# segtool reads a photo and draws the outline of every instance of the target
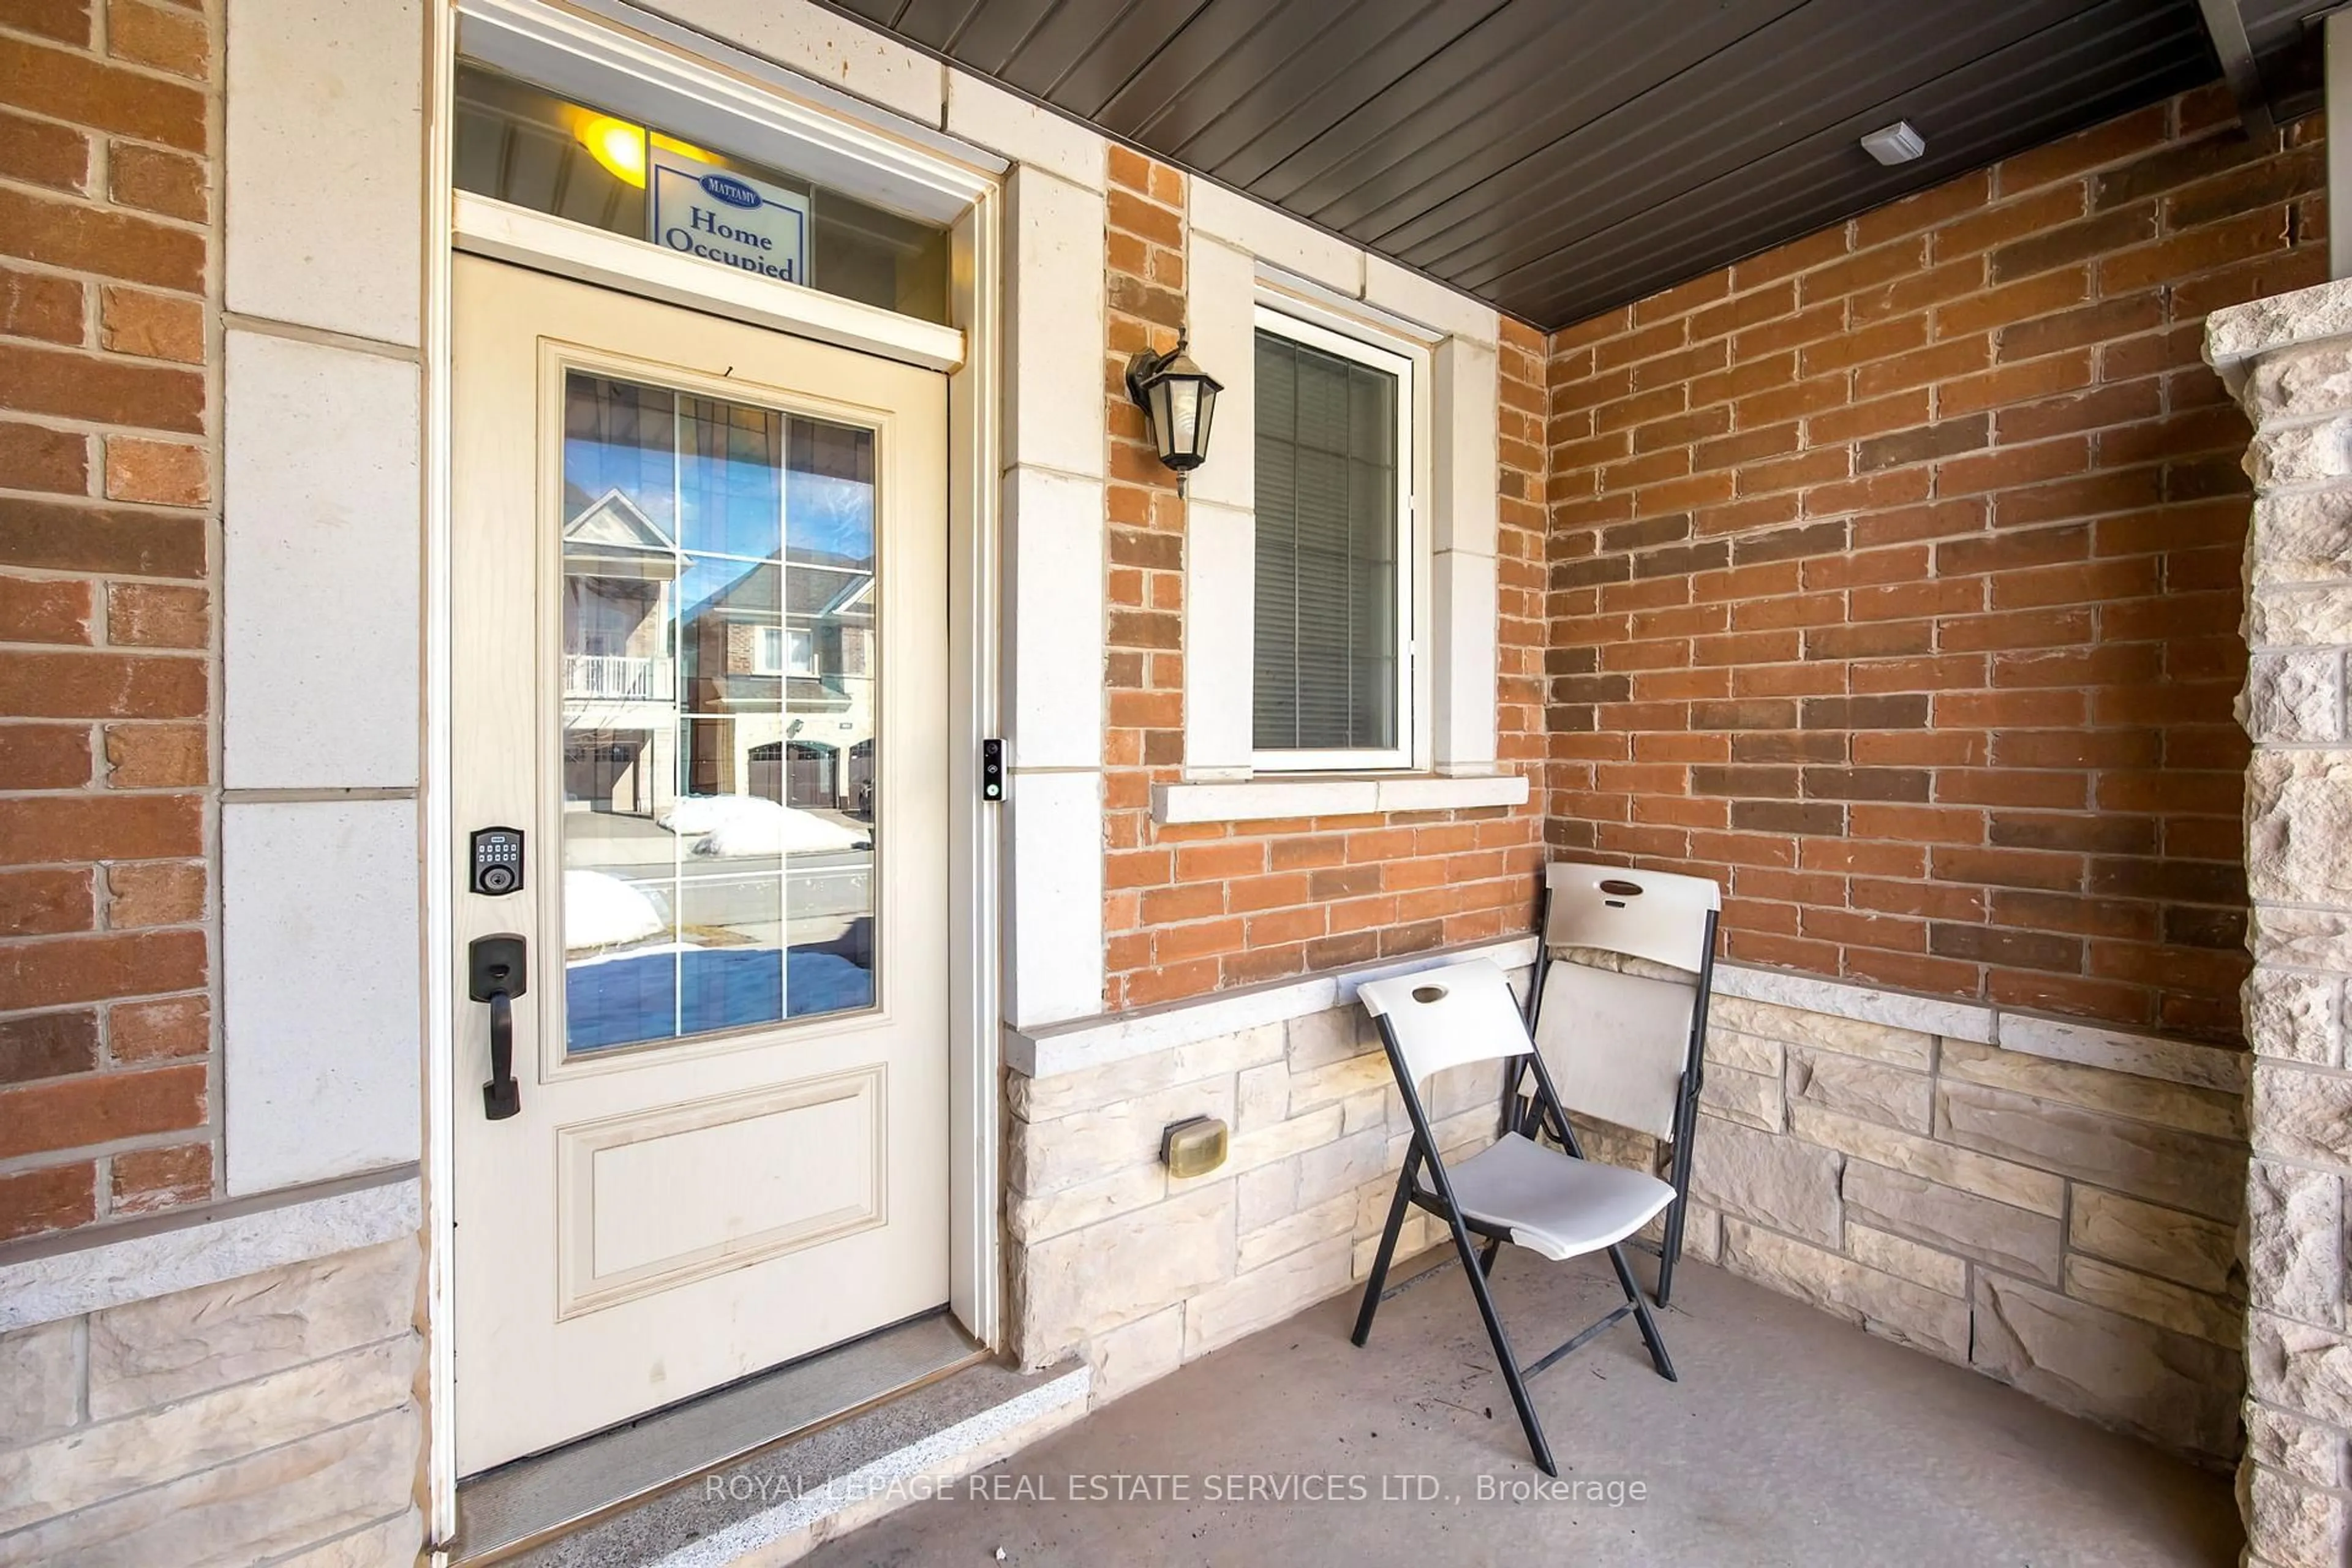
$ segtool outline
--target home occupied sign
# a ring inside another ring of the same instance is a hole
[[[656,144],[649,148],[652,238],[660,245],[765,276],[800,284],[808,283],[807,247],[811,214],[805,196]]]

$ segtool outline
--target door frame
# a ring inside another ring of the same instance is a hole
[[[429,1540],[437,1547],[457,1532],[452,1258],[456,1116],[462,1113],[455,1042],[457,986],[452,918],[461,826],[452,819],[451,416],[452,255],[462,249],[947,373],[949,530],[950,1309],[966,1330],[992,1350],[1001,1344],[1003,1296],[998,1205],[1001,822],[980,793],[980,741],[1000,732],[999,469],[1004,160],[614,0],[432,0],[428,11],[425,265],[425,784],[420,851],[424,870],[425,1075]],[[461,30],[467,51],[611,109],[819,173],[828,183],[950,224],[950,324],[940,327],[803,288],[761,279],[456,191],[453,180],[455,76]]]

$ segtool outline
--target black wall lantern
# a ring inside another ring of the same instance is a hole
[[[1216,396],[1223,387],[1188,357],[1186,339],[1181,337],[1174,349],[1163,356],[1141,350],[1131,358],[1127,368],[1127,384],[1131,398],[1145,410],[1161,463],[1181,475],[1197,468],[1205,458]]]

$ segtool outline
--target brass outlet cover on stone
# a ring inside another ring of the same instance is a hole
[[[1225,1163],[1229,1150],[1229,1131],[1226,1123],[1218,1118],[1198,1117],[1170,1125],[1163,1133],[1161,1159],[1174,1177],[1193,1178],[1213,1172]]]

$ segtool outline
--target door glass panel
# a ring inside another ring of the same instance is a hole
[[[566,378],[562,514],[562,835],[569,1051],[579,1054],[873,1006],[877,606],[872,430],[573,371]]]

